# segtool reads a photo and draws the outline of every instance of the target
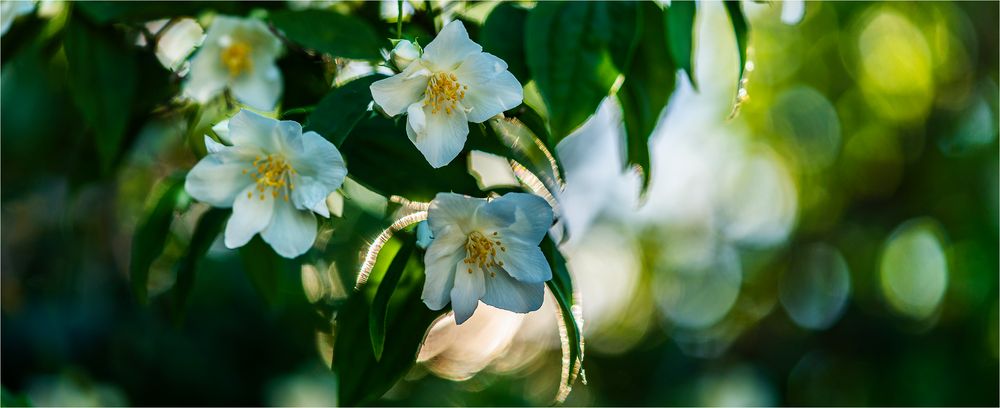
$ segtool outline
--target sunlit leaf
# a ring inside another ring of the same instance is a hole
[[[158,195],[154,205],[146,214],[136,229],[132,241],[130,267],[130,278],[133,291],[137,299],[142,303],[147,303],[147,289],[149,270],[153,262],[163,251],[164,247],[180,196],[184,193],[184,175],[175,175],[164,180],[158,189],[163,192]]]
[[[341,405],[354,406],[373,402],[392,387],[415,363],[417,351],[426,331],[437,316],[445,311],[430,311],[422,301],[421,297],[424,275],[422,262],[412,262],[405,269],[402,277],[392,294],[387,314],[384,346],[381,358],[376,359],[372,346],[369,326],[371,305],[369,301],[370,293],[376,289],[371,285],[353,293],[338,315],[336,328],[333,361],[333,370],[338,376],[338,393]],[[416,251],[413,256],[422,256],[422,252]]]
[[[686,73],[691,84],[697,90],[697,83],[692,65],[693,56],[693,39],[696,10],[696,3],[692,1],[673,1],[665,12],[667,32],[667,38],[674,64]]]
[[[626,131],[626,164],[639,167],[642,182],[643,192],[648,187],[650,167],[649,138],[654,130],[675,86],[675,69],[669,53],[662,9],[653,2],[637,3],[640,21],[639,25],[640,33],[637,47],[625,73],[625,80],[617,94],[622,106]]]
[[[129,119],[137,84],[137,56],[133,46],[126,44],[124,36],[111,28],[97,28],[78,16],[73,16],[67,24],[64,43],[69,69],[70,88],[76,104],[82,113],[88,125],[95,133],[99,158],[104,170],[109,170],[118,157]]]
[[[484,51],[495,55],[505,61],[508,65],[508,69],[518,80],[523,86],[531,79],[525,60],[525,27],[528,14],[528,10],[515,3],[503,2],[493,9],[481,28],[479,38]]]
[[[401,277],[415,247],[415,240],[413,236],[403,238],[403,246],[396,252],[379,285],[371,306],[369,317],[369,328],[374,355],[376,360],[381,360],[385,338],[387,313],[390,299]]]
[[[357,59],[376,60],[381,59],[380,48],[388,45],[379,39],[373,28],[364,21],[351,16],[344,15],[330,10],[312,9],[294,11],[286,10],[271,13],[270,18],[276,27],[282,31],[287,38],[307,48],[333,56]]]
[[[386,77],[380,74],[376,74],[356,79],[332,90],[317,104],[316,108],[309,117],[306,129],[318,132],[337,146],[341,145],[355,125],[368,114],[368,107],[372,100],[371,92],[369,88],[372,83]]]
[[[562,377],[564,382],[560,386],[560,391],[556,401],[561,403],[582,371],[582,366],[584,354],[584,340],[581,326],[577,320],[578,312],[574,312],[575,300],[572,278],[567,268],[565,259],[555,244],[549,239],[544,239],[541,245],[542,250],[552,269],[553,277],[547,284],[557,303],[565,330],[566,339],[563,345],[563,369]]]
[[[548,109],[552,135],[548,146],[553,147],[594,113],[602,100],[608,93],[617,75],[608,50],[610,39],[611,22],[607,13],[607,4],[599,2],[542,2],[529,12],[526,29],[525,41],[527,64]]]

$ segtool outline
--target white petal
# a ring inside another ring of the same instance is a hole
[[[449,303],[450,295],[454,285],[456,268],[464,258],[464,234],[456,233],[445,233],[435,238],[427,249],[424,260],[426,277],[422,294],[422,300],[431,310],[439,310]]]
[[[214,125],[211,128],[223,143],[230,144],[232,143],[230,138],[229,127],[229,119],[225,119]]]
[[[475,198],[453,193],[438,193],[429,205],[427,221],[435,238],[445,235],[450,227],[458,228],[453,232],[469,233],[477,212],[486,203],[486,199]]]
[[[210,154],[218,153],[219,152],[226,148],[226,146],[214,140],[210,137],[204,134],[204,140],[206,151]]]
[[[478,53],[467,57],[455,72],[459,82],[468,86],[462,105],[469,109],[468,114],[468,121],[476,123],[480,123],[502,112],[520,105],[523,99],[523,88],[514,76],[507,69],[507,65],[503,60],[487,53]]]
[[[269,225],[261,231],[262,238],[280,255],[286,258],[294,258],[306,252],[314,243],[317,233],[317,221],[315,215],[310,211],[296,209],[291,203],[280,199],[270,200],[275,202],[273,216]]]
[[[330,213],[329,208],[327,204],[327,200],[325,199],[319,202],[311,208],[311,211],[326,218],[330,218]]]
[[[519,313],[525,313],[537,310],[541,307],[544,299],[544,282],[530,283],[518,281],[506,273],[502,268],[495,272],[495,276],[485,277],[486,291],[482,301],[487,304],[502,309]]]
[[[452,308],[455,314],[456,323],[461,324],[471,317],[478,305],[478,301],[482,298],[485,293],[485,287],[484,274],[479,270],[475,270],[471,273],[468,272],[466,265],[460,263],[455,267],[454,286],[451,292],[451,296]]]
[[[547,281],[552,278],[552,273],[551,268],[537,244],[531,245],[505,236],[501,236],[501,240],[504,245],[505,251],[497,251],[497,258],[504,263],[503,268],[513,277],[519,281],[531,283],[539,283]]]
[[[193,198],[216,207],[226,208],[231,207],[238,194],[253,182],[251,178],[243,173],[244,169],[250,168],[255,153],[254,149],[242,148],[229,148],[223,147],[223,150],[205,157],[197,163],[187,175],[185,182],[185,189]]]
[[[424,53],[421,59],[431,64],[435,71],[451,70],[458,66],[460,62],[473,53],[477,53],[482,51],[482,47],[471,40],[462,22],[457,19],[446,25],[437,36],[434,40],[429,43],[424,49]]]
[[[292,165],[296,171],[295,188],[292,192],[292,198],[297,209],[314,208],[319,202],[324,204],[327,196],[341,186],[347,174],[347,168],[342,156],[335,146],[317,133],[310,131],[298,138],[301,142],[301,150],[289,152]]]
[[[269,225],[274,211],[274,199],[266,192],[261,200],[261,195],[256,189],[256,184],[251,184],[238,194],[233,205],[233,214],[228,221],[225,232],[225,245],[229,248],[237,248],[243,246],[256,234]]]
[[[258,114],[244,109],[239,112],[229,120],[229,133],[230,139],[235,146],[256,146],[267,152],[276,152],[281,144],[277,139],[276,131],[279,121]]]
[[[432,106],[423,107],[421,103],[413,103],[408,109],[408,123],[407,132],[410,139],[432,167],[439,168],[448,164],[462,151],[469,132],[466,114],[460,106],[448,113],[442,110],[432,114]],[[421,119],[423,119],[423,126],[420,126]]]
[[[428,82],[428,76],[424,73],[417,73],[422,69],[420,64],[413,63],[409,65],[404,71],[391,77],[376,81],[369,87],[375,103],[379,105],[385,113],[391,116],[395,116],[405,112],[408,106],[421,100]]]
[[[202,40],[204,36],[204,31],[200,25],[194,20],[190,18],[182,18],[170,27],[166,32],[161,35],[156,47],[156,58],[167,68],[176,72],[187,57]]]
[[[553,212],[551,206],[543,199],[536,195],[524,193],[507,193],[501,197],[490,201],[483,210],[484,215],[495,219],[495,224],[502,227],[504,235],[513,235],[528,244],[537,245],[552,225],[553,219]]]
[[[206,46],[199,50],[191,62],[191,69],[183,88],[183,93],[188,96],[201,103],[207,102],[213,97],[219,94],[225,87],[228,82],[229,77],[228,73],[222,65],[219,55],[218,47]]]
[[[243,104],[256,109],[267,111],[273,110],[277,103],[282,93],[283,85],[281,73],[273,64],[265,67],[263,72],[254,71],[250,73],[242,75],[234,79],[230,87],[234,97]]]

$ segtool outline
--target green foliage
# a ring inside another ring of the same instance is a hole
[[[625,80],[617,94],[623,110],[626,133],[626,164],[639,167],[644,192],[649,184],[650,159],[648,140],[657,124],[663,109],[666,105],[675,87],[675,69],[669,54],[663,12],[657,4],[650,2],[636,3],[638,18],[636,29],[638,41],[637,46],[624,70]]]
[[[697,89],[697,82],[692,64],[694,56],[693,49],[693,40],[696,6],[696,1],[673,1],[666,10],[665,14],[667,33],[667,39],[674,65],[686,73],[691,84]]]
[[[282,291],[287,290],[301,291],[301,288],[284,288],[282,275],[298,273],[294,260],[285,259],[277,255],[258,235],[253,237],[248,243],[239,249],[239,253],[242,260],[244,271],[258,293],[271,305],[277,305],[282,303],[284,299]]]
[[[66,28],[65,47],[69,68],[70,85],[73,97],[89,127],[96,133],[98,154],[103,170],[108,171],[118,157],[138,84],[136,53],[115,30],[96,27],[80,18],[71,18]]]
[[[230,12],[234,11],[236,3],[215,2],[210,4],[205,2],[195,1],[167,2],[139,2],[117,1],[87,1],[74,3],[74,7],[78,8],[82,13],[95,22],[102,24],[117,22],[140,23],[147,21],[184,15],[194,15],[211,7],[221,12]]]
[[[612,62],[608,47],[611,41],[611,22],[607,12],[607,4],[600,2],[542,2],[529,12],[525,32],[526,61],[531,74],[548,108],[551,133],[549,145],[554,146],[587,119],[597,108],[603,98],[607,96],[617,74]]]
[[[373,351],[370,325],[372,312],[371,293],[374,285],[368,285],[363,290],[354,292],[338,313],[335,335],[334,353],[332,366],[339,379],[338,388],[340,404],[352,406],[370,403],[378,398],[396,383],[414,364],[419,346],[428,327],[444,311],[432,311],[423,304],[421,297],[424,275],[422,262],[409,262],[388,303],[383,351],[378,359]],[[422,251],[405,251],[404,256],[422,258]]]
[[[403,237],[403,245],[395,255],[380,282],[376,293],[373,299],[369,315],[369,328],[373,351],[376,361],[380,360],[385,342],[386,324],[389,303],[406,267],[415,246],[415,237],[411,236]]]
[[[738,0],[726,0],[723,3],[731,22],[737,44],[739,56],[739,78],[741,82],[743,78],[746,65],[747,53],[747,44],[749,27]]]
[[[147,288],[149,269],[153,262],[163,251],[172,221],[182,197],[186,197],[184,190],[184,178],[181,173],[170,177],[163,181],[160,188],[162,192],[135,231],[132,242],[130,268],[130,277],[133,291],[138,300],[143,303],[147,302]]]
[[[327,10],[310,9],[297,11],[288,10],[275,12],[270,15],[271,20],[277,28],[281,30],[287,38],[305,47],[323,53],[339,57],[374,60],[381,58],[379,48],[384,45],[370,25],[359,19]]]
[[[572,278],[568,271],[565,259],[555,244],[548,238],[542,241],[541,248],[552,269],[553,279],[547,282],[547,286],[556,300],[563,321],[561,323],[565,327],[568,344],[568,349],[563,352],[568,355],[569,367],[562,367],[566,377],[566,386],[571,387],[577,377],[582,371],[584,344],[584,338],[581,328],[577,323],[573,310],[575,302],[574,291],[572,283]]]
[[[341,146],[350,132],[368,113],[368,107],[372,100],[372,96],[369,88],[372,83],[386,77],[383,75],[376,74],[356,79],[332,90],[317,104],[315,109],[309,117],[306,129],[318,132],[337,146]]]
[[[173,290],[175,308],[180,316],[194,285],[199,262],[205,255],[224,227],[229,215],[229,210],[215,208],[208,211],[200,217],[184,256],[178,263],[176,274],[176,279]]]

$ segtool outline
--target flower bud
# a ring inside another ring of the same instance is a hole
[[[400,40],[395,46],[390,54],[391,58],[397,69],[401,71],[405,69],[410,63],[420,57],[420,49],[413,43],[407,40]]]

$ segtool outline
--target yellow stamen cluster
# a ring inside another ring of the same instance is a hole
[[[235,42],[221,50],[220,56],[222,63],[228,70],[231,76],[235,77],[252,70],[251,47],[247,44],[243,42]]]
[[[503,267],[504,263],[496,258],[498,249],[502,252],[506,252],[506,248],[502,243],[498,236],[497,232],[492,232],[492,237],[488,237],[477,231],[473,231],[468,237],[465,247],[467,256],[463,262],[468,265],[467,272],[473,274],[473,266],[477,266],[485,272],[488,268]],[[490,270],[490,276],[495,278],[495,271]]]
[[[432,113],[436,113],[442,110],[449,115],[456,110],[458,101],[463,100],[468,87],[459,83],[455,74],[451,73],[440,72],[431,76],[425,91],[426,99],[423,106],[432,106]]]
[[[242,174],[248,174],[256,184],[260,199],[264,201],[266,192],[269,188],[274,199],[283,194],[284,201],[289,201],[289,193],[296,188],[290,177],[296,173],[295,169],[286,161],[281,156],[269,155],[265,157],[256,157],[251,169],[244,169]],[[247,197],[252,198],[253,192],[248,192]]]

